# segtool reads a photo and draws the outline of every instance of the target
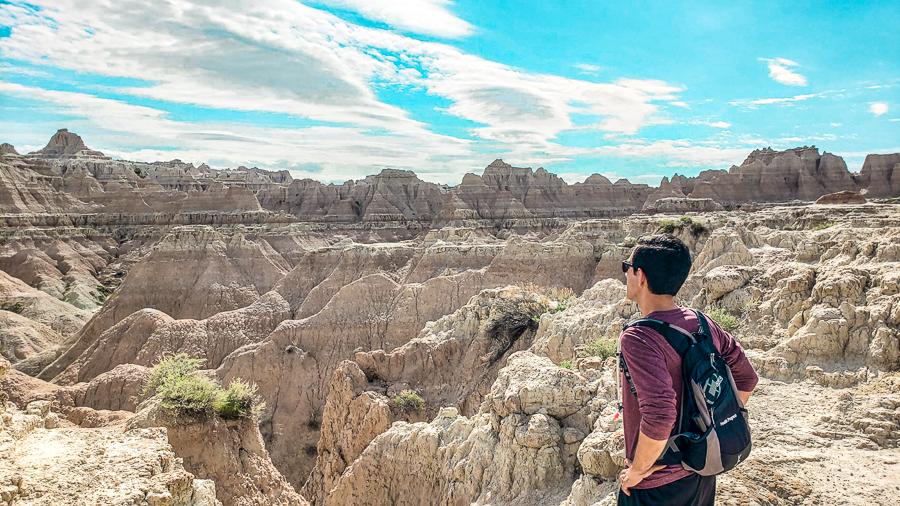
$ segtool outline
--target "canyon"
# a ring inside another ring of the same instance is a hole
[[[613,504],[624,457],[621,427],[615,420],[617,362],[591,351],[597,338],[614,339],[638,308],[626,299],[620,264],[640,236],[671,232],[688,244],[695,262],[678,302],[724,317],[763,379],[749,406],[755,449],[748,460],[719,480],[720,504],[888,504],[900,488],[900,185],[900,154],[870,154],[856,174],[838,156],[810,147],[754,150],[739,167],[663,178],[657,187],[594,175],[571,185],[546,169],[521,168],[497,160],[453,186],[422,181],[411,171],[392,169],[338,185],[291,177],[290,171],[253,168],[217,169],[176,160],[150,163],[112,159],[63,128],[41,150],[21,155],[8,143],[0,147],[0,504],[84,504],[88,497],[105,497],[103,504],[309,504],[322,505],[445,504],[574,505]],[[255,384],[265,405],[253,420],[183,420],[166,413],[144,386],[159,360],[181,353],[202,360],[202,374],[224,385],[239,378]]]

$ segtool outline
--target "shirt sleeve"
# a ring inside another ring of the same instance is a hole
[[[717,339],[720,344],[719,351],[731,371],[736,386],[740,391],[751,392],[756,386],[759,380],[758,376],[749,360],[746,356],[742,348],[735,338],[729,333],[721,328],[715,321],[707,317],[712,333]]]
[[[655,440],[664,440],[669,438],[677,417],[676,398],[671,376],[668,371],[663,353],[646,336],[641,329],[632,327],[626,330],[621,336],[621,351],[634,384],[637,394],[639,411],[641,416],[640,432]],[[624,395],[632,395],[627,389]]]

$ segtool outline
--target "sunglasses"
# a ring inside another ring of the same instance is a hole
[[[630,269],[634,269],[636,273],[636,271],[639,267],[627,261],[622,261],[622,266],[621,266],[623,274],[624,273],[628,273],[626,272]]]

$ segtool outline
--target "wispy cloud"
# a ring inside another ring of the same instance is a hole
[[[261,0],[236,9],[193,2],[150,4],[136,0],[123,0],[109,5],[66,0],[33,0],[41,9],[14,6],[5,10],[5,22],[16,27],[11,36],[0,39],[0,52],[7,57],[94,74],[154,80],[149,85],[138,87],[119,86],[116,93],[223,110],[275,112],[407,138],[419,138],[425,143],[459,141],[432,133],[430,125],[412,118],[407,110],[384,102],[375,91],[377,87],[405,86],[450,102],[442,111],[476,124],[467,133],[494,151],[555,158],[570,152],[554,140],[561,133],[576,128],[573,115],[597,118],[588,127],[601,131],[633,134],[645,126],[660,123],[660,103],[677,100],[681,88],[656,79],[624,79],[602,83],[531,72],[469,54],[447,44],[423,41],[387,30],[352,24],[330,13],[290,0]],[[427,9],[445,9],[449,3],[435,0]],[[370,8],[394,13],[386,4],[375,3]],[[350,2],[346,5],[364,10],[363,2]]]
[[[769,77],[778,83],[790,86],[807,86],[807,81],[806,77],[792,69],[801,66],[797,62],[786,58],[778,57],[773,58],[759,58],[759,60],[767,63],[769,72]]]
[[[323,4],[356,12],[368,19],[386,24],[408,32],[446,38],[458,38],[470,35],[473,31],[472,25],[452,13],[449,8],[452,2],[448,0],[318,0]]]
[[[83,135],[89,146],[116,157],[140,161],[166,160],[176,158],[196,163],[207,162],[215,166],[255,165],[266,168],[287,168],[299,162],[324,169],[328,179],[340,181],[358,177],[371,172],[373,167],[392,167],[412,169],[429,180],[455,182],[464,172],[484,165],[483,158],[472,155],[469,141],[434,134],[429,138],[409,134],[391,133],[376,136],[356,127],[324,126],[301,128],[270,128],[241,124],[211,123],[195,123],[172,120],[164,111],[82,93],[48,90],[10,83],[0,82],[0,94],[52,104],[57,110],[74,118],[63,125]],[[321,179],[321,173],[310,175]],[[297,176],[310,176],[301,172]]]
[[[750,108],[755,108],[762,105],[790,105],[794,103],[825,96],[828,92],[822,92],[818,93],[802,94],[789,97],[776,97],[755,99],[743,100],[736,100],[729,102],[732,105]]]
[[[664,160],[663,165],[669,167],[719,167],[723,168],[735,163],[739,163],[745,158],[748,151],[748,147],[725,147],[717,145],[705,145],[685,139],[678,140],[638,141],[611,146],[607,146],[596,148],[590,151],[594,154],[624,158],[644,159],[653,158]]]
[[[577,63],[572,66],[581,72],[580,73],[592,75],[598,74],[602,69],[602,67],[598,65],[586,63]]]

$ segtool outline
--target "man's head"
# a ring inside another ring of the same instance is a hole
[[[622,264],[626,271],[627,299],[636,301],[639,295],[647,293],[658,295],[676,295],[688,276],[691,266],[691,257],[687,246],[677,238],[669,234],[661,234],[638,239],[637,243],[628,260]]]

